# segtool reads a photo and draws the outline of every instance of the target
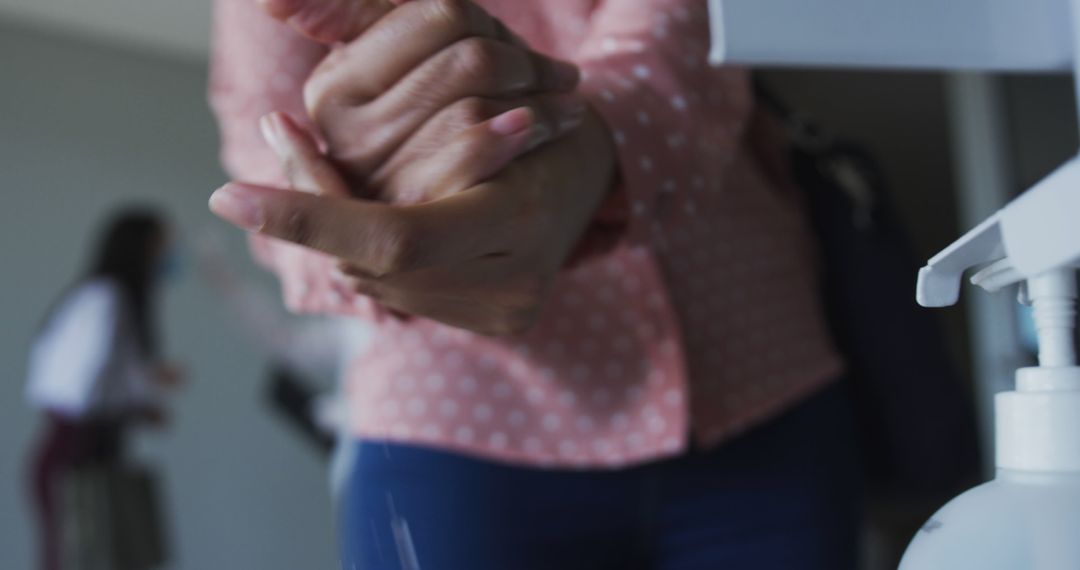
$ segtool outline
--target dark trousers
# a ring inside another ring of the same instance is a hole
[[[358,441],[358,456],[342,499],[339,517],[343,570],[415,569],[434,570],[714,569],[733,570],[849,570],[855,568],[860,490],[850,405],[842,387],[836,385],[816,395],[780,417],[716,449],[690,451],[679,457],[619,471],[547,470],[517,467],[430,449],[372,441]]]

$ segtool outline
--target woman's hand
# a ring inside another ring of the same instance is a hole
[[[282,21],[287,22],[301,32],[315,40],[324,43],[347,42],[356,37],[380,18],[400,4],[404,0],[256,0],[269,15]]]
[[[613,170],[613,150],[608,133],[596,117],[586,112],[583,126],[566,136],[515,161],[491,179],[416,205],[395,205],[340,196],[343,181],[334,177],[312,140],[278,115],[275,145],[285,158],[298,189],[319,191],[322,196],[230,183],[213,194],[209,205],[216,214],[241,227],[322,251],[339,258],[344,280],[356,291],[371,296],[386,307],[485,334],[509,334],[523,331],[535,321],[553,279],[586,228],[591,217],[610,186]],[[491,163],[490,157],[459,152],[464,148],[486,149],[493,154],[528,143],[536,125],[532,111],[519,109],[466,130],[438,153],[418,162],[432,161],[431,180],[418,182],[440,188],[444,178],[466,183],[473,172],[470,162]]]
[[[334,161],[327,159],[310,136],[280,113],[263,119],[264,134],[282,159],[292,187],[321,197],[234,184],[220,189],[210,201],[213,211],[240,226],[325,252],[340,258],[341,280],[355,291],[374,297],[385,307],[483,333],[502,334],[523,331],[536,318],[551,282],[578,240],[611,184],[613,152],[610,136],[581,99],[569,93],[577,83],[577,69],[530,52],[495,20],[465,1],[414,0],[374,24],[364,23],[364,34],[332,56],[314,73],[305,90],[306,100]],[[396,204],[390,205],[348,198],[366,193]],[[551,141],[556,141],[510,164],[513,159]],[[333,0],[296,0],[318,3]]]
[[[579,80],[576,66],[532,52],[499,22],[469,0],[412,0],[390,10],[381,0],[264,0],[266,8],[306,34],[328,41],[349,41],[335,49],[310,76],[304,91],[306,106],[333,159],[356,194],[391,201],[416,201],[418,197],[399,194],[403,185],[416,193],[416,186],[402,183],[416,178],[401,175],[420,157],[428,156],[464,130],[523,105],[531,109],[536,121],[529,144],[519,148],[522,153],[568,132],[581,123],[585,105],[570,95]],[[513,156],[505,156],[501,163],[491,165],[492,172],[505,165]]]

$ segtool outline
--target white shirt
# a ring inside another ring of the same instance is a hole
[[[76,418],[92,415],[122,413],[129,410],[154,404],[157,400],[157,389],[153,382],[149,363],[140,350],[132,317],[117,285],[109,279],[98,278],[80,285],[64,297],[31,347],[27,391],[27,397],[32,406]]]

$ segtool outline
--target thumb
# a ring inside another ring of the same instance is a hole
[[[322,43],[348,42],[359,36],[362,32],[404,0],[258,0],[264,10],[273,17],[289,24],[302,34]]]

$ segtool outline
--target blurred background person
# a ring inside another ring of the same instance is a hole
[[[159,287],[177,268],[164,216],[151,208],[129,208],[116,213],[104,228],[88,270],[62,293],[46,316],[31,349],[27,393],[29,403],[47,417],[43,431],[33,449],[30,471],[34,505],[39,519],[40,568],[50,570],[102,560],[109,560],[110,568],[140,568],[139,555],[132,554],[148,545],[125,545],[146,535],[124,535],[124,529],[156,526],[157,520],[126,520],[121,528],[119,511],[106,522],[96,518],[94,513],[71,512],[94,502],[84,497],[76,497],[79,474],[106,472],[104,500],[114,508],[121,499],[118,495],[132,489],[113,489],[114,485],[132,484],[120,472],[125,463],[126,434],[137,425],[164,426],[168,418],[163,397],[165,390],[177,387],[184,377],[181,368],[161,360],[157,305]],[[84,524],[108,524],[108,529],[83,528]],[[145,505],[136,509],[148,514]]]

